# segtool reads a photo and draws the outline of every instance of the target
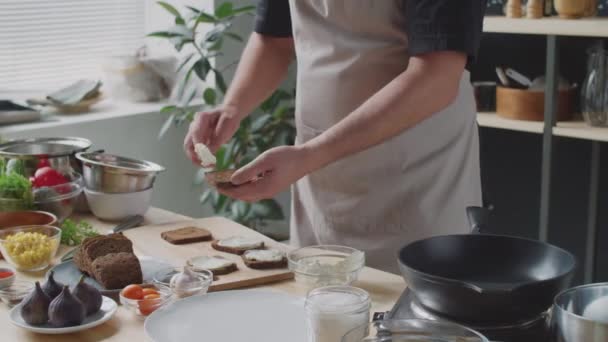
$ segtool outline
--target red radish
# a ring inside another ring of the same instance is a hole
[[[55,170],[50,167],[44,167],[39,169],[35,173],[34,178],[35,185],[38,187],[49,187],[67,183],[70,182],[62,174]]]
[[[51,166],[49,160],[47,158],[43,158],[38,161],[36,169],[40,169],[45,167],[49,167]]]

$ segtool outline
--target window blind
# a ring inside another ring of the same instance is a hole
[[[143,45],[145,33],[145,0],[0,0],[0,90],[32,90],[51,91],[68,84],[80,78],[96,78],[100,76],[100,66],[104,57],[128,54],[133,55],[136,49]]]

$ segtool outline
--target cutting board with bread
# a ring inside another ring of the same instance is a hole
[[[144,226],[122,232],[132,242],[135,254],[139,256],[149,256],[163,260],[175,266],[182,266],[187,264],[188,260],[193,260],[201,266],[207,265],[214,268],[214,274],[218,276],[211,286],[209,291],[218,291],[260,285],[293,278],[293,274],[287,269],[287,261],[285,256],[289,249],[287,245],[275,241],[253,230],[227,219],[217,217],[183,221],[159,225]]]

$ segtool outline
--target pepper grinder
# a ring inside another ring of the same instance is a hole
[[[527,18],[534,19],[542,18],[544,16],[543,1],[544,0],[528,0],[526,10],[526,14]]]
[[[520,18],[523,16],[522,9],[522,4],[521,0],[508,0],[508,1],[505,6],[506,10],[505,9],[506,15],[507,17],[512,18]]]

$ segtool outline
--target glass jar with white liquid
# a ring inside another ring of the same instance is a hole
[[[314,289],[308,294],[305,305],[307,318],[309,342],[334,342],[341,341],[342,337],[348,332],[359,326],[369,323],[371,302],[369,295],[366,291],[358,288],[346,286],[330,286]]]

